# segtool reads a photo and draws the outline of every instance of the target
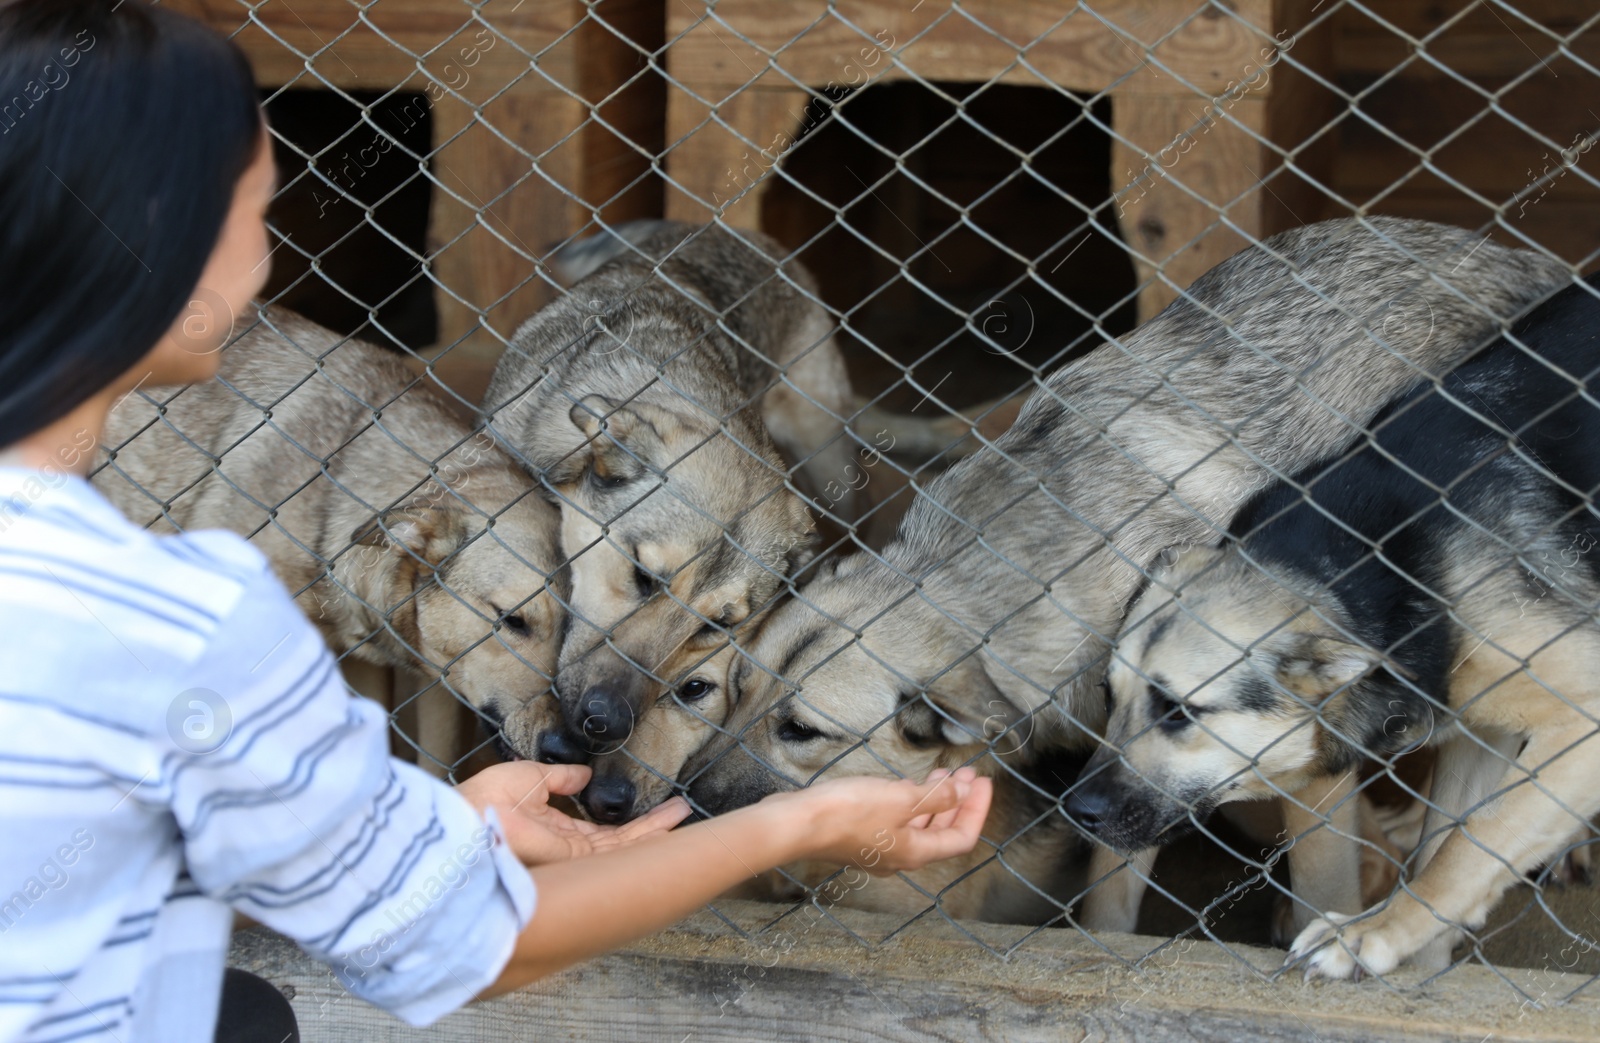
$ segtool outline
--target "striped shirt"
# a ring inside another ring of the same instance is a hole
[[[0,1043],[81,1040],[168,1043],[211,1041],[234,909],[296,940],[353,993],[415,1025],[428,1024],[467,1001],[497,978],[534,906],[533,880],[510,851],[492,814],[488,823],[452,788],[388,755],[388,716],[378,704],[351,696],[319,636],[247,541],[219,531],[158,538],[136,527],[77,476],[0,467],[0,982]]]

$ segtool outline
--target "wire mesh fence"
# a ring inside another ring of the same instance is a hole
[[[267,553],[363,690],[391,701],[397,749],[454,777],[499,756],[592,762],[581,814],[624,822],[679,791],[711,814],[835,774],[911,775],[971,763],[996,780],[996,805],[973,857],[880,879],[871,849],[853,867],[792,866],[748,890],[783,903],[762,943],[776,946],[843,906],[946,919],[1004,956],[984,922],[1157,936],[1139,967],[1161,975],[1194,939],[1291,947],[1286,971],[1252,971],[1346,977],[1487,963],[1531,1006],[1564,1000],[1600,974],[1592,852],[1595,627],[1596,287],[1580,277],[1595,259],[1600,17],[1574,3],[1463,1],[1401,12],[1352,0],[1263,3],[629,3],[173,2],[234,36],[256,63],[280,161],[276,272],[259,315],[223,316],[200,293],[192,321],[233,326],[218,383],[179,391],[140,389],[116,410],[97,483],[138,522],[242,531]]]

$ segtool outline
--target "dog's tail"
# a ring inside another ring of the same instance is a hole
[[[589,238],[568,243],[555,252],[546,262],[556,278],[562,285],[568,287],[591,274],[612,259],[632,252],[629,247],[637,247],[657,232],[668,226],[670,222],[654,219],[642,219],[620,223]]]
[[[894,412],[856,400],[857,414],[850,424],[859,438],[887,454],[922,461],[942,458],[951,461],[971,453],[981,446],[980,437],[991,441],[1009,428],[1027,397],[1025,393],[991,400],[962,408],[958,416],[941,408],[924,416]]]

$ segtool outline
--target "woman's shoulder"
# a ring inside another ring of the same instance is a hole
[[[97,629],[117,638],[123,633],[183,662],[201,654],[215,628],[232,613],[246,590],[270,570],[265,558],[242,537],[223,531],[198,531],[160,537],[135,526],[85,481],[74,476],[54,483],[0,472],[0,572],[7,574],[7,595],[0,595],[0,612],[12,618],[28,616],[41,626],[98,620],[105,624]]]

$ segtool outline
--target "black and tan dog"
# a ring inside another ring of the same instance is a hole
[[[1428,373],[1443,372],[1490,339],[1504,321],[1556,290],[1571,272],[1542,256],[1485,243],[1463,230],[1422,222],[1375,218],[1324,222],[1276,235],[1222,263],[1191,286],[1184,298],[1129,335],[1044,378],[1009,432],[927,484],[885,551],[840,559],[773,613],[751,650],[764,671],[737,662],[730,676],[735,706],[727,727],[688,766],[691,796],[708,812],[726,810],[833,772],[923,777],[930,769],[964,763],[998,739],[1013,760],[1056,749],[1091,750],[1106,719],[1101,682],[1109,646],[1145,571],[1166,546],[1215,539],[1241,504],[1278,474],[1298,470],[1350,443],[1378,411]],[[1129,929],[1136,907],[1110,900],[1088,920],[1090,926]]]
[[[1384,761],[1426,742],[1443,744],[1432,796],[1444,820],[1465,815],[1413,880],[1386,903],[1359,916],[1329,915],[1307,927],[1290,950],[1312,976],[1342,978],[1387,972],[1454,928],[1476,928],[1518,875],[1552,859],[1600,808],[1600,622],[1600,562],[1593,552],[1600,535],[1600,408],[1590,390],[1600,374],[1600,280],[1569,287],[1448,378],[1408,395],[1374,420],[1371,444],[1272,487],[1241,511],[1226,547],[1185,549],[1157,573],[1132,611],[1109,676],[1114,699],[1106,747],[1093,758],[1068,809],[1106,841],[1127,849],[1142,848],[1225,802],[1271,797],[1353,771],[1368,756]]]

